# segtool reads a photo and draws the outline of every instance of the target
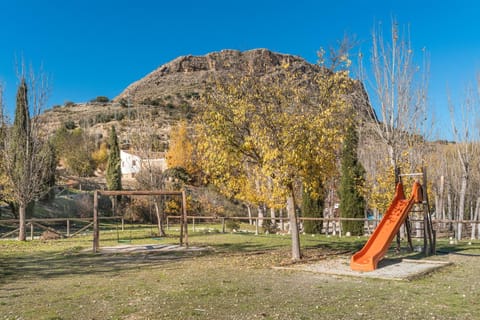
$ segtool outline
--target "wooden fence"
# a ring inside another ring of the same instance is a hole
[[[342,236],[342,221],[362,221],[364,224],[364,234],[368,235],[372,234],[381,219],[353,218],[315,218],[299,217],[298,219],[301,224],[304,221],[322,221],[322,227],[321,234],[338,236]],[[249,223],[255,226],[255,233],[259,234],[261,226],[263,220],[274,220],[270,217],[229,217],[207,216],[187,216],[187,220],[194,233],[198,224],[207,223],[221,223],[221,233],[226,233],[226,221],[233,220]],[[460,220],[462,221],[443,219],[431,219],[438,238],[444,238],[453,237],[458,224],[463,224],[463,232],[464,238],[469,238],[471,233],[472,226],[475,226],[480,231],[480,221],[466,220]],[[411,228],[411,234],[413,238],[423,238],[423,233],[424,229],[423,225],[424,219],[409,219]],[[279,231],[285,231],[288,229],[288,217],[278,217],[274,219]],[[167,216],[167,231],[173,223],[178,223],[180,220],[180,216]],[[480,232],[475,232],[478,238],[480,238]]]
[[[49,218],[45,219],[27,219],[26,222],[29,233],[29,238],[34,239],[35,234],[39,235],[38,230],[47,230],[58,235],[60,238],[70,238],[86,232],[93,227],[93,218]],[[342,231],[342,221],[363,221],[364,227],[365,235],[370,235],[374,230],[380,220],[376,219],[354,218],[307,218],[301,217],[297,219],[301,222],[309,220],[312,221],[322,221],[322,229],[321,233],[326,235],[343,236]],[[194,233],[199,224],[212,223],[221,224],[221,232],[227,232],[226,227],[227,221],[232,220],[250,223],[255,227],[255,233],[259,235],[261,226],[263,220],[273,220],[269,217],[229,217],[207,216],[187,216],[188,223]],[[455,221],[457,220],[448,220],[432,219],[438,238],[446,238],[454,236],[454,231],[459,223],[464,225],[464,238],[470,238],[471,230],[472,226],[479,228],[480,222],[469,220]],[[18,230],[19,221],[15,219],[10,219],[6,220],[0,220],[0,238],[5,238],[13,236]],[[413,238],[423,238],[423,219],[410,219],[411,229],[411,234]],[[119,224],[122,231],[125,224],[123,216],[112,216],[110,217],[99,217],[99,221],[115,221]],[[275,218],[279,231],[284,231],[288,230],[288,218],[284,217]],[[168,231],[172,224],[180,222],[180,216],[167,216],[166,222]],[[479,237],[480,233],[476,232],[477,238]]]
[[[93,218],[50,218],[40,219],[35,218],[31,219],[26,219],[26,226],[29,231],[29,238],[33,240],[37,231],[39,230],[48,231],[55,234],[61,238],[69,238],[74,237],[82,233],[87,232],[87,230],[93,228]],[[7,220],[0,220],[0,228],[5,231],[0,234],[0,238],[6,238],[18,233],[19,227],[19,220],[15,219],[9,219]],[[99,220],[105,221],[109,220],[120,221],[122,230],[124,229],[124,218],[120,216],[113,216],[109,217],[99,217]]]

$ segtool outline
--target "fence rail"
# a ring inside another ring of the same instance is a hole
[[[280,230],[285,230],[289,222],[287,217],[277,217],[274,219],[270,217],[245,217],[235,216],[229,217],[207,216],[192,216],[187,216],[188,223],[192,226],[194,232],[198,223],[210,221],[222,224],[222,232],[226,232],[226,221],[231,220],[246,221],[255,226],[255,231],[258,235],[263,220],[274,220]],[[364,227],[365,235],[370,235],[375,229],[381,219],[354,218],[339,218],[341,217],[327,218],[299,217],[298,219],[301,224],[304,221],[322,221],[322,234],[331,235],[337,235],[342,236],[342,221],[360,221],[364,222]],[[475,226],[479,232],[474,232],[480,239],[480,221],[468,220],[431,219],[438,237],[449,237],[454,236],[455,225],[462,224],[465,226],[464,238],[470,237],[471,228]],[[411,235],[415,238],[423,238],[423,227],[424,219],[413,219],[409,219],[411,228]],[[171,223],[180,220],[180,216],[167,216],[167,231],[170,227]]]
[[[62,238],[71,238],[76,236],[83,232],[84,232],[93,227],[93,218],[45,218],[43,219],[36,218],[26,219],[26,226],[30,233],[29,238],[33,240],[35,235],[36,230],[34,229],[48,231],[57,235]],[[19,227],[19,220],[15,219],[5,219],[0,221],[0,228],[3,230],[0,233],[0,238],[6,238],[14,234],[18,233]],[[109,217],[99,217],[99,220],[107,221],[108,220],[120,220],[123,228],[124,224],[124,218],[120,216],[113,216]],[[79,226],[74,224],[79,222],[83,225]],[[4,230],[6,229],[12,229],[10,230]]]
[[[63,238],[69,238],[74,237],[84,232],[93,227],[93,218],[47,218],[43,219],[35,218],[26,220],[27,229],[30,233],[29,238],[33,239],[37,230],[47,230],[54,233]],[[304,221],[322,221],[322,234],[342,236],[342,221],[363,221],[365,234],[368,235],[372,233],[381,219],[351,218],[322,218],[298,217],[300,223]],[[229,217],[207,216],[197,216],[189,215],[187,220],[194,233],[198,224],[209,222],[217,223],[221,223],[222,227],[222,232],[226,232],[226,223],[230,220],[243,221],[251,224],[255,226],[255,232],[258,234],[262,225],[263,220],[274,220],[271,217],[253,217],[235,216]],[[465,238],[470,237],[472,227],[476,227],[478,231],[480,231],[480,221],[465,220],[432,219],[433,225],[437,232],[437,237],[450,237],[454,235],[455,226],[462,223],[467,231],[463,233]],[[19,221],[15,219],[5,219],[0,221],[0,238],[6,238],[13,235],[18,232]],[[411,229],[411,235],[418,238],[423,237],[423,219],[410,219]],[[275,217],[275,222],[280,230],[287,230],[289,221],[287,217]],[[99,221],[119,221],[123,231],[125,223],[123,216],[112,216],[110,217],[99,217]],[[170,215],[166,219],[167,231],[173,223],[178,223],[182,217]],[[476,237],[480,237],[480,233],[475,231]],[[77,224],[79,221],[82,225]]]

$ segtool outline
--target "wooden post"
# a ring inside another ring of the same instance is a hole
[[[195,232],[196,231],[195,228],[195,217],[193,217],[192,220],[192,231]]]
[[[121,223],[121,229],[123,233],[124,229],[124,224],[125,226],[124,222],[124,218],[122,214]]]
[[[259,233],[259,219],[260,218],[256,217],[255,222],[255,235],[258,235]]]
[[[34,227],[33,223],[30,222],[29,225],[30,223],[30,236],[31,240],[34,240]]]
[[[66,225],[67,223],[67,237],[70,237],[70,219],[67,218]]]
[[[182,209],[183,213],[182,217],[184,230],[185,244],[185,245],[188,249],[188,226],[187,209],[187,205],[186,194],[185,190],[182,190]]]
[[[411,237],[411,229],[410,220],[408,214],[405,220],[405,224],[407,236],[408,243],[410,252],[414,251],[413,250],[413,245]]]
[[[184,220],[183,213],[183,209],[182,207],[182,212],[180,216],[180,221],[179,240],[179,245],[182,246],[183,246],[183,235],[184,227],[183,229]],[[183,207],[183,202],[182,205]]]
[[[167,227],[166,225],[168,231],[170,228],[169,222],[169,218],[167,215],[166,221]]]
[[[98,213],[98,191],[94,191],[94,203],[93,222],[93,252],[96,254],[99,248],[99,232]]]
[[[222,224],[222,233],[225,233],[225,218],[223,217],[221,218]]]
[[[396,190],[397,184],[401,182],[400,169],[399,167],[395,167],[394,169],[395,181],[394,190]],[[400,252],[401,248],[401,240],[400,229],[399,229],[396,235],[396,251],[399,252]]]
[[[424,244],[425,251],[425,255],[434,254],[436,250],[435,247],[435,243],[436,241],[432,238],[435,236],[435,232],[434,232],[430,214],[429,203],[427,188],[427,176],[426,167],[422,168],[423,175],[423,179],[424,187],[422,188],[423,194],[422,193],[423,198],[424,214],[424,222],[425,226],[424,229],[426,234],[423,239],[428,242],[428,246]]]

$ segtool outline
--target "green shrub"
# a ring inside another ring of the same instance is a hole
[[[276,234],[278,230],[278,228],[277,223],[273,222],[272,221],[270,218],[265,218],[264,217],[262,226],[264,233]]]
[[[67,120],[64,124],[65,128],[69,130],[72,130],[76,128],[77,127],[74,121],[72,120]]]
[[[91,100],[91,102],[103,103],[107,103],[111,100],[108,97],[104,96],[97,96],[96,98]]]
[[[227,229],[231,231],[236,230],[238,231],[240,227],[240,225],[238,221],[237,220],[229,219],[228,219],[225,224]]]

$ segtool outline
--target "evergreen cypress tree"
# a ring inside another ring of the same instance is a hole
[[[357,156],[358,138],[355,127],[351,126],[348,129],[342,151],[341,166],[341,178],[339,191],[340,203],[340,211],[341,217],[348,218],[364,218],[364,213],[366,204],[364,199],[359,190],[364,183],[364,178],[365,170],[359,161]],[[353,235],[363,235],[363,221],[342,221],[342,229],[344,233],[349,232]]]
[[[27,96],[27,87],[25,79],[22,79],[17,91],[15,115],[11,138],[8,152],[11,154],[12,158],[11,177],[12,183],[16,184],[20,186],[24,185],[28,176],[28,158],[31,153],[30,139],[28,138],[30,126],[30,119]],[[25,240],[26,236],[25,223],[27,207],[29,205],[30,199],[21,197],[16,197],[16,201],[18,206],[19,224],[19,240]]]
[[[114,126],[112,126],[109,137],[109,144],[110,148],[107,165],[106,174],[107,190],[122,190],[121,177],[121,164],[120,151],[117,134]]]
[[[305,217],[319,218],[323,217],[324,201],[324,196],[323,192],[319,192],[320,196],[315,200],[310,193],[303,189],[302,194],[302,216]],[[322,221],[303,220],[303,224],[304,232],[310,234],[317,234],[321,233],[322,227]]]

